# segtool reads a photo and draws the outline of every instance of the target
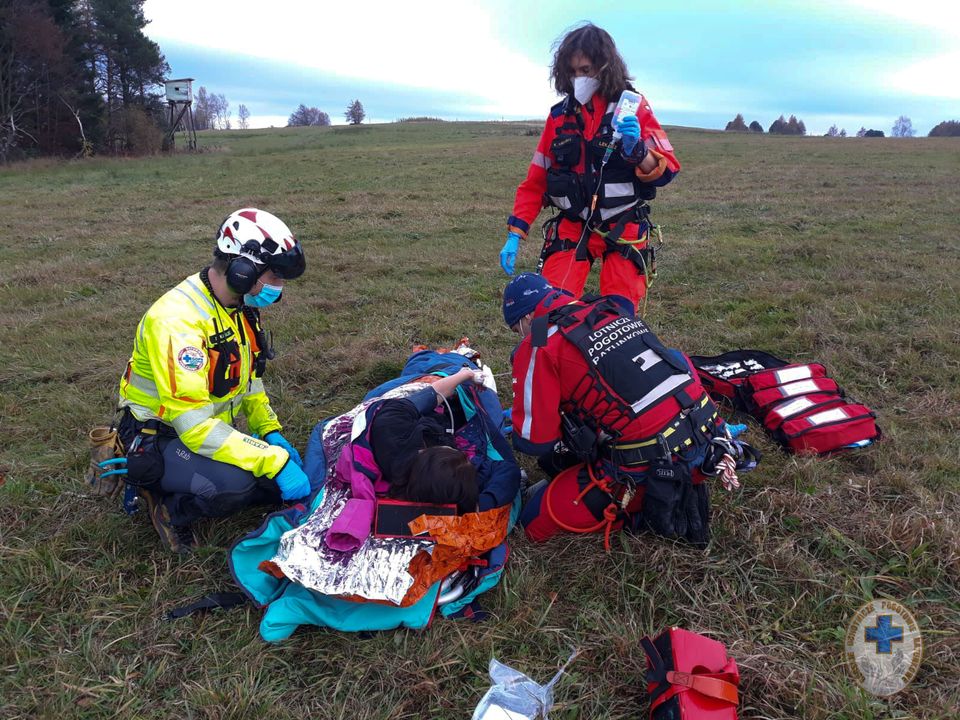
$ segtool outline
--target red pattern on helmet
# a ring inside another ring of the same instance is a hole
[[[254,223],[256,223],[256,211],[249,210],[245,210],[238,213],[239,216],[249,220]]]

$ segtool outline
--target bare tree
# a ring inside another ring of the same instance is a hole
[[[347,121],[352,125],[357,125],[362,123],[366,116],[361,102],[357,98],[348,106],[344,114]]]
[[[840,137],[840,132],[837,126],[834,124],[829,128],[825,134],[826,137]]]
[[[229,107],[229,103],[225,97],[225,94],[211,94],[209,98],[210,127],[223,130],[230,129],[231,125]]]
[[[844,138],[847,137],[847,132],[845,129],[841,129],[839,133],[839,136]]]
[[[861,138],[866,136],[867,130],[865,126],[861,126],[861,128],[857,131],[856,136],[856,137]]]
[[[249,128],[249,123],[250,113],[248,109],[245,104],[240,104],[238,108],[238,124],[240,128],[245,130]]]
[[[79,158],[90,158],[93,154],[93,146],[88,140],[85,133],[79,110],[73,106],[60,94],[60,99],[74,117],[79,127],[81,139],[81,146],[76,156]]]
[[[210,99],[209,94],[205,86],[201,86],[198,90],[194,107],[194,125],[197,130],[206,130],[211,128],[211,116]]]
[[[897,120],[892,128],[891,135],[894,137],[913,137],[915,132],[912,126],[912,122],[910,118],[902,115]]]

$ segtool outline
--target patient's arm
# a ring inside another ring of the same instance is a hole
[[[455,374],[449,376],[443,377],[431,384],[431,386],[439,396],[446,398],[450,398],[457,387],[462,383],[470,381],[478,384],[482,384],[483,380],[482,374],[467,367],[463,367]],[[438,404],[441,402],[438,397]]]

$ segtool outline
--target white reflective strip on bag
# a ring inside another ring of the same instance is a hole
[[[800,381],[788,384],[781,387],[780,390],[784,397],[788,397],[815,392],[820,389],[813,380],[809,380],[805,381]]]
[[[628,197],[634,195],[634,187],[632,182],[624,182],[622,183],[606,183],[603,187],[603,193],[606,198]]]
[[[542,153],[537,150],[532,157],[531,164],[545,169],[549,169],[552,165],[551,159]]]
[[[688,382],[691,378],[686,374],[676,374],[663,381],[652,390],[639,400],[632,404],[632,408],[634,412],[639,413],[649,406],[655,403],[665,396],[669,395],[672,390]]]
[[[218,421],[208,434],[202,443],[197,452],[206,457],[210,457],[225,444],[234,431],[233,427],[222,421]]]
[[[821,412],[811,415],[803,419],[812,426],[822,425],[844,420],[849,419],[849,415],[843,407],[839,407]]]
[[[783,419],[796,414],[813,406],[814,402],[808,398],[804,397],[789,402],[781,406],[771,410],[771,414],[775,415]]]
[[[636,201],[610,209],[602,208],[600,210],[601,219],[606,220],[609,218],[619,214],[635,206],[638,203]]]
[[[569,199],[565,196],[557,197],[559,196],[549,196],[550,199],[554,206],[565,210],[571,208],[571,203]]]
[[[812,372],[809,366],[804,365],[799,367],[791,368],[786,368],[775,372],[775,376],[779,384],[783,384],[803,379],[807,379],[812,377]]]

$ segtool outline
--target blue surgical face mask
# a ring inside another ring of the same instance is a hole
[[[244,304],[253,307],[264,307],[273,304],[281,297],[282,291],[282,287],[275,286],[263,283],[261,291],[254,295],[248,294],[244,294]]]

